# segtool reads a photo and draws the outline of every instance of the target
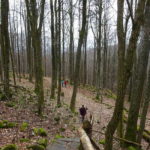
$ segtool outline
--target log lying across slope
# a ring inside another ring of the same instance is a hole
[[[84,149],[85,150],[94,150],[94,148],[87,134],[86,133],[83,129],[84,128],[79,128],[78,130],[81,142]]]

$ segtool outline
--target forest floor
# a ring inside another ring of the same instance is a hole
[[[89,118],[90,114],[94,117],[93,132],[93,138],[98,142],[103,141],[104,137],[103,133],[105,132],[108,123],[113,113],[115,102],[115,94],[108,90],[101,91],[102,97],[102,102],[95,100],[95,88],[87,86],[85,87],[80,86],[78,90],[76,106],[76,113],[72,114],[69,108],[70,101],[72,93],[72,86],[68,85],[67,87],[63,87],[62,91],[65,95],[61,97],[62,105],[60,108],[56,107],[56,100],[50,100],[50,78],[44,78],[45,103],[43,117],[39,117],[37,114],[37,100],[36,96],[34,92],[34,83],[29,83],[27,79],[23,79],[16,84],[23,88],[16,88],[16,91],[12,87],[13,95],[11,101],[0,101],[0,122],[4,121],[4,124],[8,124],[8,121],[12,123],[13,122],[15,123],[14,127],[1,128],[1,123],[0,126],[0,147],[1,147],[7,144],[16,144],[20,150],[26,150],[26,147],[33,144],[38,143],[39,140],[44,138],[48,139],[48,143],[51,143],[58,139],[62,137],[78,137],[77,129],[81,124],[81,120],[80,116],[78,112],[79,108],[83,105],[88,108],[87,114],[86,118]],[[47,135],[46,137],[42,137],[34,131],[39,128],[46,129]],[[146,124],[146,129],[150,131],[150,108],[147,116],[148,118]],[[119,150],[119,146],[118,141],[114,141],[114,146],[116,150]],[[146,150],[147,144],[143,139],[142,145],[144,150]],[[128,110],[128,102],[124,105]],[[103,149],[103,145],[100,145],[101,149]],[[127,114],[127,112],[124,113]]]

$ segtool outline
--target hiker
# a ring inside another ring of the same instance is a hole
[[[64,87],[64,80],[61,80],[61,86]]]
[[[88,109],[84,107],[84,105],[82,105],[82,107],[79,109],[81,117],[82,117],[82,122],[83,122]]]
[[[65,80],[64,83],[65,87],[67,87],[67,80]]]

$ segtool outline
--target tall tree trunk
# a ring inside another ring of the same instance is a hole
[[[12,68],[13,77],[14,85],[16,85],[16,79],[15,70],[14,57],[13,53],[14,49],[14,39],[13,35],[10,35],[10,42],[11,40],[10,44],[11,42],[10,56],[11,60]],[[10,28],[10,30],[11,30],[11,29]],[[11,34],[12,34],[12,33],[11,32]]]
[[[103,88],[106,88],[106,84],[107,74],[107,22],[106,17],[106,13],[105,11],[105,16],[104,17],[105,21],[104,26],[104,46],[103,59]]]
[[[55,30],[54,25],[54,13],[53,0],[50,0],[51,15],[51,43],[52,57],[52,79],[51,83],[52,81],[51,86],[51,98],[54,98],[55,96],[56,81],[56,71],[57,73],[56,66],[56,54],[55,50],[56,52],[55,45],[55,41],[56,43],[55,39],[55,35],[54,30]]]
[[[33,70],[32,63],[32,59],[33,55],[32,50],[32,43],[31,45],[32,41],[31,36],[31,29],[30,22],[29,18],[30,20],[28,13],[27,14],[27,27],[26,31],[27,29],[26,43],[27,47],[26,45],[27,51],[27,68],[29,75],[29,81],[32,82],[33,75],[32,70]]]
[[[74,49],[73,46],[74,48],[73,44],[74,46],[73,41],[74,43],[73,38],[73,21],[74,23],[73,19],[74,21],[73,14],[73,1],[71,0],[69,0],[70,10],[69,9],[70,24],[70,36],[69,51],[69,76],[71,84],[73,81],[74,76],[73,78],[74,74]]]
[[[2,66],[2,62],[1,58],[2,58],[0,53],[0,79],[2,83],[3,81],[3,75]]]
[[[12,25],[10,22],[10,46],[11,44],[10,48],[11,46],[10,51],[10,55],[12,67],[13,77],[14,85],[16,85],[16,80],[15,67],[15,59],[14,55],[15,47],[15,40],[14,33],[12,31]]]
[[[87,18],[86,30],[84,42],[84,74],[83,81],[83,85],[86,85],[87,81],[87,45],[88,31],[88,20]]]
[[[47,72],[46,68],[47,64],[46,55],[46,41],[45,28],[45,23],[43,23],[43,38],[44,36],[43,41],[44,45],[43,43],[44,53],[44,63],[43,61],[44,65],[44,76],[47,76]]]
[[[72,96],[70,106],[71,111],[74,112],[75,110],[76,97],[78,84],[79,76],[80,65],[81,57],[81,49],[82,47],[85,34],[86,26],[86,21],[87,23],[86,16],[86,8],[87,0],[83,0],[82,16],[82,27],[80,31],[78,45],[77,49],[76,62],[75,70],[74,81],[73,93]]]
[[[95,73],[96,75],[96,68],[95,70],[96,66],[96,39],[94,39],[94,48],[93,61],[93,74],[92,79],[93,77],[92,81],[92,85],[95,86],[96,84]]]
[[[131,72],[133,65],[136,48],[137,43],[140,31],[140,28],[143,22],[143,16],[145,5],[145,0],[139,0],[138,5],[138,7],[135,13],[134,23],[133,24],[131,36],[129,40],[129,44],[127,49],[126,60],[125,57],[125,37],[123,25],[123,20],[124,4],[124,0],[118,0],[118,16],[117,20],[118,48],[118,78],[117,93],[117,97],[115,105],[115,109],[112,117],[107,127],[107,129],[105,135],[106,144],[105,145],[105,150],[112,150],[112,146],[113,138],[114,133],[117,127],[119,122],[122,118],[123,109],[124,103],[124,97],[126,92],[126,88],[128,84],[129,79],[131,75]]]
[[[141,52],[140,52],[138,61],[137,66],[135,72],[135,76],[136,76],[133,82],[134,87],[132,89],[131,99],[131,103],[130,105],[128,119],[126,132],[125,137],[128,140],[136,142],[137,128],[138,115],[139,115],[141,101],[142,99],[143,90],[146,77],[148,62],[150,47],[150,37],[148,31],[150,30],[149,26],[150,22],[150,0],[147,1],[147,2],[145,14],[145,21],[144,26],[142,31],[141,46]],[[131,145],[127,143],[126,146],[127,146]]]
[[[1,28],[1,23],[0,26],[0,78],[2,83],[3,81],[3,72],[2,59],[2,44],[1,46],[2,41]]]
[[[146,116],[148,112],[150,100],[150,67],[149,69],[148,80],[145,91],[144,100],[144,104],[142,109],[141,118],[140,125],[137,138],[137,141],[140,145],[141,143],[141,141],[143,136],[143,132],[145,128],[146,118]]]
[[[59,39],[58,54],[58,90],[57,105],[60,106],[61,104],[60,98],[61,92],[61,3],[59,0],[58,5],[58,11],[59,9],[58,16],[58,29]]]
[[[65,79],[65,70],[66,72],[65,67],[65,20],[64,7],[64,3],[62,3],[62,48],[63,52],[62,57],[62,77],[64,81]]]
[[[99,34],[97,40],[97,92],[96,99],[100,99],[100,85],[101,79],[100,81],[101,76],[100,78],[101,74],[101,31],[102,21],[101,23],[102,19],[102,0],[100,0],[98,4],[99,4],[98,9],[99,9],[98,12],[99,17],[98,30],[99,30],[98,33]]]
[[[9,1],[7,0],[1,0],[1,44],[3,64],[4,78],[3,83],[4,81],[4,91],[7,98],[9,97],[9,60],[10,44],[9,36],[8,25],[8,21],[9,5]]]
[[[18,66],[17,69],[18,67],[17,71],[18,69],[18,74],[19,82],[21,82],[21,69],[20,56],[20,52],[19,41],[19,37],[18,26],[18,22],[17,20],[17,25],[16,29],[17,35],[16,39],[17,45],[17,60],[18,64],[17,62]],[[18,18],[17,19],[18,21]]]
[[[35,72],[35,89],[38,99],[38,114],[41,115],[43,110],[44,99],[43,82],[43,78],[42,61],[42,48],[41,33],[43,22],[44,16],[44,12],[45,0],[41,0],[40,7],[41,7],[40,12],[40,14],[38,14],[37,5],[37,1],[35,0],[31,1],[25,0],[26,4],[27,12],[29,14],[30,20],[31,29],[32,39],[33,40],[32,42],[34,50],[34,54]],[[29,7],[30,6],[32,7]]]

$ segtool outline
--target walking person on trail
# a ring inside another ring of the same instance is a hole
[[[79,109],[81,117],[82,117],[82,123],[84,121],[85,117],[86,114],[88,109],[84,107],[84,105],[82,105],[82,107]]]
[[[67,87],[67,80],[65,80],[64,83],[65,87]]]
[[[61,84],[63,88],[64,86],[64,80],[61,80]]]

